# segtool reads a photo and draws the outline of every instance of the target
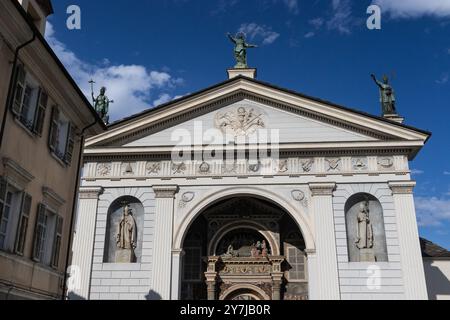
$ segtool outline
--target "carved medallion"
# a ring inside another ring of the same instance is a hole
[[[253,134],[256,130],[266,128],[265,123],[263,119],[263,114],[252,109],[247,109],[244,107],[240,107],[236,110],[230,111],[226,113],[218,113],[215,118],[215,124],[216,128],[221,130],[224,133],[230,133],[236,137],[241,136],[247,136]]]
[[[301,166],[304,172],[308,173],[311,172],[314,161],[312,159],[309,159],[301,161]]]
[[[199,172],[203,174],[206,174],[210,172],[210,166],[207,162],[203,162],[199,167]]]
[[[329,165],[328,171],[334,171],[339,170],[339,165],[341,161],[340,157],[335,159],[326,159]]]
[[[182,174],[186,171],[187,167],[185,163],[183,162],[181,163],[174,163],[172,164],[172,168],[173,174]]]
[[[391,158],[381,158],[378,160],[378,164],[383,168],[388,169],[393,167],[394,163],[393,159]]]
[[[97,174],[100,176],[106,176],[110,175],[111,171],[111,167],[112,167],[110,163],[99,163],[97,167]]]
[[[193,192],[185,192],[182,196],[179,203],[179,207],[182,208],[186,207],[187,203],[191,202],[194,198],[195,197],[195,193]]]
[[[284,173],[288,171],[288,160],[280,160],[278,163],[278,173]]]
[[[293,190],[291,194],[294,200],[299,202],[305,207],[309,206],[308,205],[308,201],[305,192],[304,192],[300,190]]]
[[[259,161],[256,163],[249,163],[249,164],[248,168],[250,172],[256,173],[260,170],[261,166],[261,163]]]
[[[353,168],[356,170],[363,170],[367,168],[367,164],[366,160],[361,158],[358,158],[353,160]]]
[[[161,170],[161,164],[159,163],[147,163],[146,168],[148,174],[159,174]]]

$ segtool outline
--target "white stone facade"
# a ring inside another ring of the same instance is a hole
[[[199,117],[193,115],[181,124],[171,125],[169,119],[183,111],[205,108],[205,103],[239,89],[246,89],[284,103],[294,103],[295,98],[290,95],[238,77],[218,88],[187,99],[181,104],[114,127],[108,134],[88,140],[81,192],[85,195],[95,189],[99,195],[80,196],[77,227],[74,245],[74,264],[79,263],[83,277],[80,288],[73,290],[74,294],[87,299],[180,299],[184,239],[193,222],[205,209],[223,199],[246,196],[265,199],[286,211],[301,230],[307,255],[308,297],[313,300],[382,299],[428,299],[419,243],[408,160],[423,146],[427,135],[408,128],[350,112],[321,106],[315,101],[297,100],[302,115],[294,114],[294,107],[265,106],[262,99],[255,104],[246,98],[240,102],[230,101],[223,109],[214,104],[214,110],[200,115],[203,125],[213,127],[214,117],[218,110],[233,110],[241,104],[251,105],[264,116],[260,127],[280,128],[280,158],[264,157],[256,165],[245,158],[232,163],[196,160],[174,161],[167,157],[173,147],[170,143],[172,128],[193,130],[194,122]],[[345,205],[350,197],[361,193],[372,195],[382,206],[388,261],[378,262],[349,262],[348,233],[345,217]],[[143,204],[145,212],[141,263],[128,264],[104,263],[105,237],[109,208],[113,202],[124,196],[132,196]],[[140,128],[149,128],[161,119],[167,119],[166,128],[150,129],[154,133],[139,132]],[[322,115],[309,118],[306,111],[312,111]],[[92,261],[82,258],[93,256]]]

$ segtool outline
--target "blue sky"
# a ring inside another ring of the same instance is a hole
[[[369,75],[374,72],[379,78],[385,73],[391,76],[397,95],[398,110],[406,119],[406,123],[433,132],[433,137],[412,164],[418,185],[416,189],[416,202],[421,235],[450,249],[450,0],[360,0],[356,1],[344,0],[165,0],[114,1],[54,0],[55,14],[50,18],[46,36],[55,51],[87,95],[90,91],[88,80],[94,78],[97,90],[103,85],[108,87],[108,95],[116,101],[111,110],[112,121],[226,80],[226,68],[234,66],[232,47],[224,34],[245,30],[250,41],[260,47],[249,52],[249,65],[258,68],[258,79],[374,114],[380,114],[378,92]],[[367,7],[374,2],[382,7],[382,30],[367,30]],[[81,30],[68,30],[66,26],[66,8],[74,3],[81,8]]]

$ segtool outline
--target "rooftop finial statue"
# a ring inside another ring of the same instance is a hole
[[[235,68],[240,69],[248,68],[247,59],[247,48],[257,48],[257,46],[256,45],[248,44],[245,39],[245,36],[243,32],[239,32],[234,38],[229,32],[227,35],[230,40],[235,44],[234,52],[235,58],[237,62]]]
[[[381,102],[383,115],[393,115],[397,114],[396,107],[396,101],[394,89],[392,87],[389,83],[389,78],[385,75],[383,78],[383,82],[377,80],[375,75],[374,74],[370,75],[380,89],[380,100]]]
[[[100,117],[104,122],[105,124],[109,124],[109,114],[108,116],[109,108],[109,104],[114,102],[113,100],[109,100],[105,93],[106,93],[106,87],[102,87],[100,91],[100,94],[95,99],[93,88],[93,84],[96,83],[92,80],[90,81],[91,85],[91,89],[93,102],[95,110]]]

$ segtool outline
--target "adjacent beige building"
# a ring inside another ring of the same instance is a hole
[[[53,13],[51,2],[47,0],[5,0],[0,2],[0,118],[1,124],[0,139],[0,299],[59,299],[63,296],[65,272],[68,261],[68,253],[79,170],[81,148],[84,137],[101,133],[106,128],[83,94],[43,38],[47,16]]]

